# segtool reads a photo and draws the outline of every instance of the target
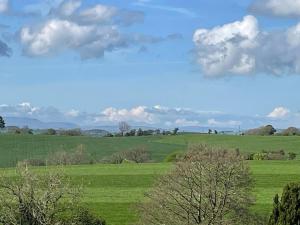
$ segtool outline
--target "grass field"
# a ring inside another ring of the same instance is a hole
[[[85,137],[50,136],[36,135],[0,135],[0,167],[14,166],[16,162],[25,159],[45,159],[51,152],[60,151],[71,151],[79,145],[82,144],[95,159],[100,159],[105,156],[108,156],[115,152],[127,150],[136,147],[144,147],[151,152],[154,162],[161,162],[166,156],[172,152],[186,149],[189,143],[206,143],[210,145],[221,146],[228,148],[238,148],[242,151],[247,152],[256,152],[264,150],[279,150],[283,149],[287,152],[291,151],[300,154],[300,137],[262,136],[242,136],[220,135],[206,135],[192,134],[190,135],[165,136],[131,137],[103,138]]]
[[[300,154],[300,137],[286,137],[274,136],[270,137],[254,136],[201,135],[189,134],[190,135],[167,136],[135,137],[105,138],[79,137],[30,135],[0,135],[0,167],[13,167],[17,161],[24,159],[34,159],[47,157],[51,152],[58,151],[70,151],[80,144],[84,145],[88,152],[95,158],[99,159],[105,156],[108,156],[115,152],[127,150],[136,147],[142,146],[151,152],[154,161],[158,162],[162,162],[165,157],[172,152],[180,150],[185,150],[190,143],[204,143],[216,146],[222,146],[228,148],[238,148],[242,151],[247,152],[258,152],[264,150],[278,150],[282,149],[288,152],[294,152]],[[70,166],[66,168],[66,173],[71,176],[74,183],[79,184],[84,184],[85,188],[85,193],[84,202],[94,211],[105,218],[109,225],[130,225],[136,218],[133,207],[136,203],[143,200],[143,195],[153,184],[155,179],[170,169],[171,164],[163,163],[151,163],[149,164],[136,164],[108,165],[100,164],[92,165]],[[255,187],[254,191],[257,199],[257,201],[252,210],[268,215],[272,206],[272,199],[275,194],[281,191],[285,184],[292,181],[300,181],[300,161],[296,160],[294,161],[249,161],[255,181]],[[2,169],[8,173],[13,173],[13,169]],[[36,170],[43,170],[46,168],[42,167]]]
[[[112,165],[98,165],[72,166],[66,167],[65,172],[71,176],[73,182],[77,184],[84,184],[85,188],[85,196],[84,201],[92,210],[106,219],[109,225],[128,225],[135,221],[136,217],[134,210],[136,203],[143,200],[143,195],[153,184],[156,178],[168,171],[171,167],[171,164],[163,163],[155,163],[151,164],[134,164]],[[250,164],[255,182],[254,192],[257,200],[256,204],[253,208],[253,210],[268,216],[272,206],[272,199],[276,193],[280,193],[284,185],[289,182],[296,181],[300,181],[300,161],[250,161]],[[6,169],[7,173],[12,173],[12,169]],[[38,168],[38,170],[45,170],[45,168]]]

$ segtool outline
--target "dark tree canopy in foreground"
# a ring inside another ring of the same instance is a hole
[[[280,200],[278,194],[274,197],[273,210],[269,220],[269,225],[299,225],[300,223],[300,184],[292,183],[285,186],[283,192],[282,196]]]

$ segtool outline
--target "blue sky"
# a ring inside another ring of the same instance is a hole
[[[279,127],[292,126],[300,126],[299,104],[300,62],[300,19],[300,0],[186,0],[112,0],[108,1],[92,0],[51,0],[0,0],[0,77],[2,85],[0,89],[0,113],[6,116],[32,117],[49,121],[63,120],[87,124],[115,124],[122,119],[131,123],[156,126],[198,126],[251,127],[271,123]]]

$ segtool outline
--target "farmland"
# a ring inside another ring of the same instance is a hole
[[[294,152],[300,154],[300,137],[289,137],[273,136],[269,137],[257,136],[236,136],[214,135],[200,135],[191,134],[187,135],[167,136],[132,137],[108,138],[76,137],[56,136],[28,135],[0,135],[0,151],[1,155],[0,162],[0,167],[13,167],[18,160],[29,158],[42,158],[54,151],[69,151],[79,145],[84,145],[88,152],[95,157],[99,159],[112,153],[142,146],[151,152],[153,163],[137,164],[123,164],[119,165],[101,164],[88,165],[68,166],[64,170],[71,178],[73,184],[84,184],[84,202],[91,210],[105,218],[110,225],[125,225],[130,224],[136,220],[136,214],[134,208],[137,203],[143,200],[144,193],[152,187],[158,177],[171,169],[172,164],[168,163],[162,163],[165,157],[172,152],[186,149],[188,144],[193,143],[204,143],[216,146],[221,146],[232,149],[237,148],[244,152],[259,152],[263,150],[276,150],[283,149],[287,152]],[[272,199],[276,193],[280,193],[284,185],[290,181],[300,181],[300,161],[296,160],[292,161],[249,161],[253,177],[255,181],[254,193],[256,197],[256,203],[252,210],[267,216],[270,212],[272,205]],[[9,168],[2,169],[8,175],[12,175],[14,170]],[[52,169],[55,167],[39,167],[34,170],[43,171],[46,169]]]
[[[220,146],[232,149],[238,148],[244,152],[259,152],[263,150],[279,150],[283,149],[287,152],[294,152],[300,154],[300,137],[296,136],[282,137],[284,136],[242,136],[220,135],[207,135],[191,134],[189,135],[167,136],[128,137],[102,138],[87,137],[81,136],[77,137],[59,136],[31,135],[0,135],[0,167],[10,167],[15,165],[17,161],[25,159],[45,159],[50,153],[58,151],[71,151],[79,145],[83,145],[94,159],[100,159],[106,156],[109,156],[115,152],[123,151],[138,147],[143,147],[150,152],[154,162],[162,162],[166,156],[172,152],[185,150],[188,144],[195,143],[204,143],[215,146]]]
[[[124,225],[132,223],[136,220],[136,215],[133,209],[137,203],[143,200],[143,195],[153,184],[156,178],[168,171],[172,165],[167,163],[151,163],[149,164],[133,164],[111,165],[102,165],[70,166],[65,168],[66,174],[70,176],[74,184],[84,184],[85,195],[84,200],[88,207],[98,214],[105,218],[110,225]],[[280,193],[284,185],[289,182],[300,180],[300,161],[251,161],[250,164],[255,182],[255,186],[254,190],[256,198],[256,203],[252,210],[268,215],[272,206],[272,199],[276,193]],[[5,169],[8,174],[13,174],[13,169]],[[44,167],[36,169],[44,172]]]

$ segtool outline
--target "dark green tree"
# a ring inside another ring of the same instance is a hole
[[[177,134],[179,130],[179,128],[175,128],[173,131],[173,135],[177,135]]]
[[[5,128],[5,122],[2,116],[0,116],[0,128]]]
[[[274,197],[273,211],[269,219],[269,225],[300,225],[300,184],[295,183],[291,183],[287,185],[286,185],[283,191],[283,193],[280,202],[278,194]]]

